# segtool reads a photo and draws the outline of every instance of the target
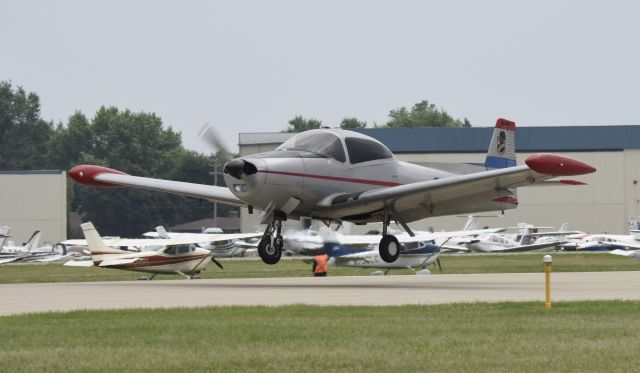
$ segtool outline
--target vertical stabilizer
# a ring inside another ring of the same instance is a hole
[[[476,230],[482,229],[481,228],[479,222],[475,216],[471,215],[469,215],[465,225],[464,226],[463,231]]]
[[[35,231],[27,243],[23,248],[25,252],[30,252],[38,247],[39,241],[41,236],[41,232],[39,231]]]
[[[9,237],[10,227],[6,226],[0,226],[0,252],[5,244],[8,238]]]
[[[164,239],[169,239],[170,237],[165,228],[162,225],[155,227],[155,229],[158,234],[158,237]]]
[[[84,235],[87,242],[88,248],[92,255],[99,255],[111,253],[124,253],[120,250],[107,247],[98,233],[91,222],[86,223],[80,224]]]
[[[515,132],[516,126],[514,122],[502,118],[498,118],[496,124],[486,158],[485,163],[485,167],[489,169],[496,169],[516,166],[515,145]]]

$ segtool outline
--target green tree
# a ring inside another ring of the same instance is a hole
[[[453,118],[443,109],[438,109],[434,104],[430,103],[426,100],[417,103],[409,110],[405,107],[391,110],[389,114],[390,120],[383,127],[461,127],[465,125],[462,121]]]
[[[51,167],[46,152],[46,144],[53,131],[53,124],[40,118],[40,98],[33,92],[28,93],[21,87],[13,88],[10,82],[2,81],[0,85],[0,168],[9,169],[34,169]]]
[[[283,132],[293,133],[306,131],[307,130],[316,129],[320,128],[322,124],[321,120],[314,119],[312,118],[306,119],[299,114],[292,119],[288,122],[290,126],[285,130]]]
[[[134,113],[128,110],[120,110],[114,107],[101,107],[90,122],[82,113],[76,113],[70,117],[67,125],[58,127],[49,142],[48,152],[53,162],[62,167],[67,168],[81,163],[103,165],[136,175],[213,185],[213,178],[207,170],[210,158],[198,153],[186,150],[182,147],[180,134],[164,127],[160,118],[150,113]],[[73,199],[72,208],[83,214],[84,220],[91,220],[106,235],[135,236],[159,224],[170,226],[183,222],[212,216],[213,206],[208,202],[181,196],[129,188],[95,189],[75,184],[70,195]]]
[[[347,117],[342,120],[340,124],[340,128],[344,129],[348,129],[365,128],[366,126],[366,121],[361,121],[354,117]]]

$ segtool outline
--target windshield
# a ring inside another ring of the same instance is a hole
[[[326,132],[321,132],[311,131],[302,133],[293,137],[282,144],[275,150],[295,150],[304,151],[319,155],[328,158],[332,158],[340,162],[346,162],[346,156],[342,144],[339,137],[333,134]]]

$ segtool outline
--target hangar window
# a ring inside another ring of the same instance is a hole
[[[347,137],[345,141],[351,164],[361,163],[374,160],[393,158],[393,154],[383,145],[377,142],[370,140],[361,138]]]
[[[295,150],[307,152],[327,158],[332,158],[340,162],[345,162],[346,158],[342,143],[339,137],[329,132],[317,131],[308,131],[297,135],[288,140],[278,147],[276,150]]]

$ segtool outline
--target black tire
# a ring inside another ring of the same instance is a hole
[[[379,253],[382,260],[388,263],[394,263],[398,258],[400,253],[401,247],[400,243],[395,236],[391,235],[384,235],[379,244]]]
[[[260,257],[265,264],[273,265],[279,262],[282,254],[282,248],[271,244],[271,237],[263,237],[260,242],[258,246],[258,253]]]

